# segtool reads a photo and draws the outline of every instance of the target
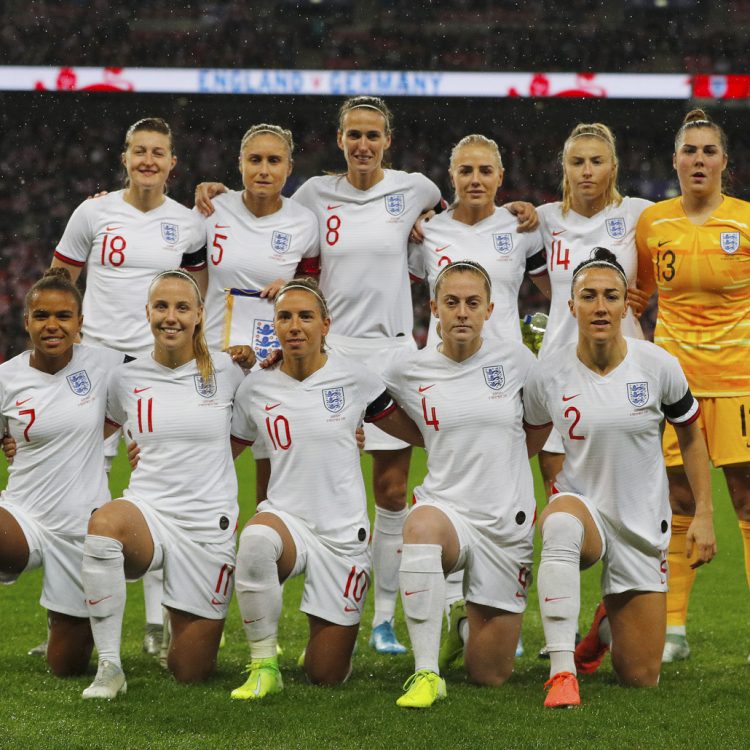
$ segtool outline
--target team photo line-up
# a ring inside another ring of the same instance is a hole
[[[25,571],[43,567],[41,603],[48,611],[48,640],[37,647],[56,676],[84,675],[96,646],[99,667],[83,698],[111,700],[128,689],[120,654],[127,581],[144,579],[146,621],[143,646],[181,682],[201,682],[213,674],[230,600],[235,591],[250,652],[247,680],[230,694],[234,700],[259,700],[283,690],[277,639],[284,581],[304,573],[301,609],[309,618],[309,640],[299,662],[315,685],[346,682],[369,584],[375,600],[369,646],[382,655],[406,653],[392,626],[399,592],[415,664],[397,705],[425,709],[447,695],[443,672],[462,658],[470,681],[496,687],[511,676],[532,577],[534,528],[540,529],[541,555],[536,577],[549,674],[545,707],[579,706],[578,674],[594,672],[609,650],[619,682],[632,686],[657,686],[662,663],[689,658],[685,619],[696,569],[716,555],[709,465],[722,468],[739,522],[750,583],[750,204],[725,194],[729,148],[723,129],[701,110],[690,111],[677,129],[672,157],[681,195],[656,203],[618,193],[615,137],[604,123],[576,124],[561,149],[561,201],[495,205],[505,171],[496,141],[475,133],[458,141],[447,159],[454,194],[448,207],[431,179],[384,166],[392,135],[392,114],[381,99],[361,95],[344,101],[334,130],[347,170],[310,178],[288,199],[281,194],[293,167],[293,134],[278,125],[256,124],[245,133],[239,148],[240,191],[211,181],[198,184],[192,211],[165,195],[176,158],[171,129],[162,118],[143,118],[127,129],[122,154],[125,188],[85,200],[75,209],[53,254],[50,268],[25,296],[24,322],[32,348],[0,365],[0,429],[9,467],[0,502],[0,581],[10,585]],[[256,512],[240,531],[235,458],[249,445],[256,463]],[[588,633],[579,639],[580,573],[601,560],[601,598]],[[425,349],[414,344],[410,279],[429,283],[431,324]],[[519,321],[518,295],[526,273],[550,302],[547,324]],[[124,438],[133,472],[121,498],[109,499],[108,468]],[[427,470],[407,510],[407,479],[412,445],[426,450]],[[372,454],[375,519],[371,530],[359,451]],[[659,295],[654,343],[644,340],[639,318],[654,291]],[[537,454],[548,500],[538,517],[529,458]],[[85,294],[76,284],[85,268]]]

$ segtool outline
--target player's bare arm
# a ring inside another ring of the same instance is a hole
[[[197,185],[195,191],[195,205],[202,214],[207,217],[212,215],[214,211],[212,200],[215,196],[228,191],[228,189],[223,183],[215,182],[204,182]]]

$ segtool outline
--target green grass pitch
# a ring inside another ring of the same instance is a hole
[[[123,660],[129,684],[128,695],[113,702],[83,702],[79,695],[92,676],[63,680],[51,677],[43,661],[25,654],[45,636],[45,614],[38,604],[40,574],[34,571],[0,592],[0,748],[212,748],[369,748],[588,748],[688,748],[720,745],[722,749],[750,747],[748,716],[750,605],[737,526],[721,475],[714,473],[718,558],[698,575],[691,606],[689,632],[693,656],[689,662],[664,666],[659,689],[641,691],[617,687],[608,658],[598,674],[581,677],[582,708],[568,711],[543,711],[543,686],[548,666],[535,655],[543,640],[534,587],[522,630],[526,649],[509,684],[497,690],[470,686],[461,669],[448,673],[448,699],[425,712],[406,712],[394,704],[413,666],[411,656],[377,657],[367,646],[372,605],[365,612],[352,679],[342,688],[324,689],[309,686],[295,662],[306,642],[307,620],[297,610],[300,594],[299,580],[287,584],[280,634],[285,691],[259,704],[229,701],[229,691],[241,683],[247,650],[235,601],[226,624],[227,644],[220,654],[217,676],[204,686],[180,686],[142,652],[143,603],[140,583],[129,586],[123,637]],[[244,456],[238,461],[243,522],[252,510],[254,481],[250,460]],[[582,629],[587,628],[597,600],[598,574],[594,570],[583,575]],[[121,456],[111,473],[114,497],[127,481],[127,470]],[[411,480],[418,483],[424,471],[424,454],[415,451]],[[397,629],[406,644],[408,637],[399,611]],[[4,463],[0,467],[0,487],[5,483]],[[369,477],[369,458],[362,463]]]

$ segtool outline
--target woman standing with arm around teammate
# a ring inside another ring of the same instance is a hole
[[[453,571],[463,571],[467,616],[459,628],[462,637],[468,675],[474,683],[499,686],[510,677],[531,575],[535,502],[528,456],[541,446],[549,430],[535,432],[528,450],[523,423],[522,387],[536,359],[521,342],[502,338],[483,339],[483,327],[493,312],[490,278],[480,264],[460,260],[443,267],[437,277],[431,306],[433,315],[439,318],[440,346],[429,346],[388,367],[384,376],[388,388],[421,430],[428,455],[428,474],[414,493],[416,502],[405,523],[400,578],[402,600],[415,658],[415,670],[397,704],[407,708],[427,708],[446,695],[444,678],[440,676],[439,649],[446,576]]]
[[[90,513],[109,499],[103,447],[107,385],[112,371],[124,360],[121,353],[101,347],[91,347],[75,343],[81,330],[81,295],[65,269],[50,269],[27,293],[23,320],[33,348],[0,365],[0,434],[9,434],[15,441],[16,450],[6,486],[0,495],[0,582],[10,585],[23,573],[43,566],[41,603],[48,611],[49,641],[45,653],[53,675],[64,676],[82,674],[88,667],[93,644],[80,573],[84,537]]]
[[[563,173],[562,201],[543,205],[538,208],[540,228],[547,252],[547,265],[551,290],[550,315],[539,355],[540,359],[554,358],[560,350],[576,340],[577,334],[575,322],[567,310],[573,269],[589,258],[594,247],[603,246],[610,248],[625,270],[628,282],[630,307],[637,300],[639,313],[648,298],[636,290],[637,256],[635,245],[635,229],[640,214],[651,203],[645,199],[621,196],[617,188],[618,162],[613,134],[607,126],[600,123],[581,124],[575,127],[564,144],[561,157]],[[564,457],[562,437],[554,429],[539,456],[540,466],[548,495],[552,494],[554,479],[561,469]],[[623,322],[623,334],[642,338],[640,326],[633,312],[630,308]]]
[[[51,266],[68,268],[74,282],[86,268],[86,290],[83,302],[84,323],[82,332],[84,343],[100,344],[120,351],[132,359],[150,355],[153,339],[143,312],[149,285],[155,273],[180,266],[190,267],[199,261],[199,252],[205,244],[205,231],[200,217],[166,195],[167,180],[177,161],[170,127],[162,118],[144,118],[132,124],[127,131],[121,158],[126,175],[125,188],[93,200],[86,200],[76,208],[55,251]],[[145,652],[158,656],[162,636],[161,574],[149,574],[144,580],[146,615]],[[117,452],[119,433],[106,441],[105,454],[110,462]]]
[[[340,107],[337,142],[347,162],[347,173],[311,178],[293,196],[317,215],[320,227],[321,267],[320,285],[329,302],[333,324],[327,341],[333,350],[366,363],[377,373],[415,348],[412,335],[413,317],[407,259],[408,236],[419,215],[439,202],[440,190],[425,176],[384,168],[383,161],[392,139],[392,116],[384,101],[375,97],[362,96],[349,99]],[[370,644],[380,653],[403,653],[406,649],[397,641],[392,625],[396,599],[403,524],[406,514],[406,488],[411,448],[366,424],[366,448],[373,456],[373,483],[376,511],[372,542],[375,610]]]
[[[117,427],[127,423],[140,448],[140,458],[122,498],[107,504],[91,516],[84,544],[82,578],[99,664],[95,681],[84,691],[83,698],[110,699],[126,691],[125,675],[120,662],[120,646],[126,579],[137,579],[150,570],[164,569],[164,602],[169,611],[172,636],[167,660],[168,668],[181,683],[206,680],[213,671],[224,621],[232,594],[237,516],[237,481],[231,455],[230,428],[233,399],[245,374],[227,353],[209,354],[202,331],[203,307],[196,281],[187,273],[177,270],[158,273],[148,289],[147,317],[153,334],[153,354],[121,365],[114,374],[108,391],[108,420]]]
[[[231,428],[236,455],[244,445],[261,442],[270,456],[271,470],[268,494],[241,534],[236,575],[238,601],[251,653],[248,681],[232,692],[232,699],[257,700],[280,691],[283,686],[277,658],[277,634],[282,602],[281,583],[290,577],[305,573],[301,610],[308,615],[310,631],[303,667],[313,684],[343,683],[351,671],[351,659],[370,577],[369,530],[365,492],[354,434],[363,417],[420,444],[420,433],[391,399],[377,374],[324,348],[331,322],[326,302],[313,280],[302,278],[285,284],[276,296],[274,321],[284,357],[281,366],[252,373],[238,391]]]
[[[750,204],[722,193],[722,184],[728,160],[727,140],[722,128],[699,109],[687,114],[676,136],[673,162],[680,184],[681,196],[658,203],[645,211],[638,225],[639,285],[647,292],[658,290],[658,314],[654,341],[679,359],[690,384],[701,405],[701,422],[712,463],[723,470],[744,542],[746,573],[750,584],[750,341]],[[673,515],[669,561],[670,573],[665,663],[689,657],[686,635],[687,608],[695,571],[686,553],[686,537],[696,512],[696,504],[676,442],[674,431],[667,425],[663,442]]]
[[[574,269],[569,307],[578,328],[578,342],[561,349],[557,358],[540,361],[524,391],[525,420],[534,427],[553,423],[562,436],[567,459],[556,481],[558,490],[540,516],[542,547],[537,579],[541,616],[551,663],[546,707],[568,707],[581,704],[576,672],[594,672],[611,641],[613,666],[622,684],[637,687],[657,686],[659,678],[666,612],[667,567],[666,558],[670,532],[667,478],[660,446],[662,421],[667,418],[674,426],[699,511],[689,533],[697,554],[696,565],[710,561],[715,554],[710,477],[705,445],[697,420],[699,409],[677,360],[652,343],[623,336],[622,321],[627,317],[627,274],[610,251],[596,247],[594,257]],[[574,655],[575,634],[580,606],[580,571],[602,559],[602,591],[605,603],[599,608],[591,637],[600,642],[594,661],[583,664]]]

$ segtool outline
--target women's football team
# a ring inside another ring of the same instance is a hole
[[[608,651],[623,685],[656,686],[662,662],[689,658],[685,622],[694,572],[716,554],[709,466],[722,467],[738,518],[750,583],[750,237],[750,204],[725,194],[729,144],[721,127],[700,110],[689,112],[677,133],[673,158],[682,195],[657,204],[618,193],[615,137],[603,123],[578,124],[562,146],[562,200],[535,208],[526,203],[495,205],[505,171],[496,142],[476,133],[459,140],[448,159],[454,201],[443,211],[439,190],[428,178],[383,166],[392,138],[392,113],[379,98],[359,95],[342,104],[336,136],[347,170],[308,180],[289,200],[281,194],[293,166],[293,134],[277,125],[256,124],[245,133],[239,148],[240,191],[201,182],[193,213],[165,195],[176,156],[170,127],[158,117],[139,120],[127,132],[121,159],[128,178],[124,189],[86,201],[73,213],[48,271],[26,294],[23,320],[32,348],[0,366],[0,430],[10,465],[0,504],[0,582],[13,583],[23,572],[43,567],[41,603],[48,611],[47,663],[58,677],[85,674],[95,645],[99,667],[83,698],[111,700],[128,689],[119,651],[127,581],[145,578],[149,635],[161,630],[161,606],[165,610],[164,664],[181,683],[206,680],[214,669],[229,603],[235,588],[250,653],[247,680],[230,694],[234,700],[259,700],[283,690],[277,643],[284,580],[304,574],[301,610],[309,619],[309,641],[300,662],[311,682],[328,686],[346,681],[371,578],[375,602],[370,644],[379,653],[405,653],[392,624],[399,591],[415,664],[396,705],[424,709],[447,696],[444,671],[462,655],[471,682],[500,686],[511,676],[532,574],[534,527],[542,538],[537,590],[550,668],[545,707],[579,706],[578,674],[595,671]],[[279,352],[257,363],[253,331],[228,348],[228,287],[256,290],[272,322]],[[538,359],[521,343],[517,294],[526,273],[550,300],[550,317]],[[257,468],[257,509],[237,538],[237,480],[232,461],[251,445]],[[576,646],[581,571],[601,561],[601,599],[588,634]],[[424,350],[414,341],[409,275],[429,281],[432,324]],[[124,431],[134,467],[122,497],[110,500],[106,469]],[[371,535],[356,432],[365,422],[365,449],[372,452],[376,515]],[[408,510],[405,492],[412,445],[427,452],[427,471]],[[644,340],[638,318],[655,290],[660,301],[654,345]],[[549,498],[538,519],[529,459],[537,453]],[[88,286],[82,297],[75,282],[85,266]],[[440,646],[444,614],[449,613],[449,632]]]

